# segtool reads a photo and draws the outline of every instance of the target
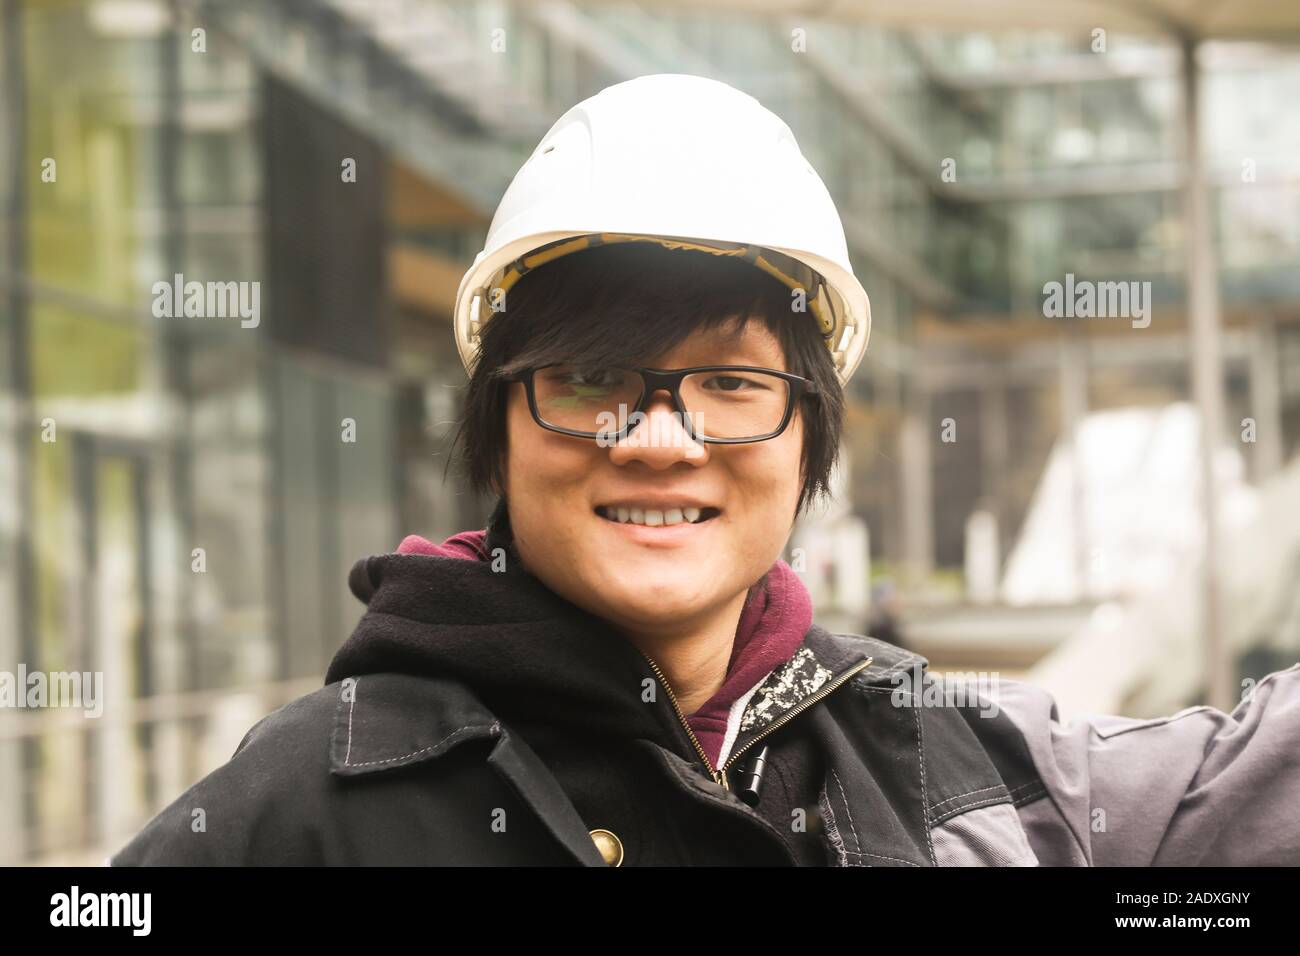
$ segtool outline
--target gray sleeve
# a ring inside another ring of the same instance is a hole
[[[1020,682],[1000,681],[996,703],[1019,731],[1047,795],[1017,808],[1030,843],[1041,865],[1201,866],[1300,865],[1300,664],[1265,677],[1230,715],[1208,706],[1190,707],[1171,716],[1147,720],[1110,716],[1084,716],[1061,725],[1054,701],[1046,691]]]

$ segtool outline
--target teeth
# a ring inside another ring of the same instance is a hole
[[[663,511],[654,509],[644,509],[636,507],[624,507],[602,506],[599,510],[604,517],[623,523],[631,523],[653,527],[662,526],[671,526],[682,522],[695,523],[701,518],[701,509],[693,507],[671,508]]]

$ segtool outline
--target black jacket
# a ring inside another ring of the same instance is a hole
[[[511,553],[504,572],[485,562],[392,553],[365,559],[354,567],[350,585],[369,608],[329,668],[324,687],[279,709],[253,726],[230,761],[183,793],[110,860],[114,864],[606,864],[591,831],[610,831],[602,843],[610,861],[628,865],[883,865],[1151,862],[1177,818],[1166,804],[1190,780],[1167,782],[1170,761],[1194,768],[1211,753],[1207,734],[1186,720],[1181,738],[1118,733],[1167,723],[1123,721],[1077,740],[1059,733],[1050,697],[1019,683],[998,702],[979,695],[941,699],[923,658],[870,638],[810,629],[797,653],[751,697],[724,773],[712,773],[652,662],[590,615],[554,594],[521,568],[507,534],[494,525],[487,542]],[[1114,836],[1093,826],[1093,808],[1102,794],[1125,828],[1147,818],[1145,829]],[[1292,813],[1279,843],[1255,852],[1295,862],[1300,846]],[[1274,809],[1290,799],[1256,768],[1249,785]],[[742,800],[758,755],[765,757],[755,805]],[[1296,668],[1266,680],[1282,680],[1282,705],[1296,700]],[[1241,852],[1243,837],[1225,834],[1225,853]],[[1240,718],[1210,711],[1220,731]],[[1273,735],[1290,734],[1283,718],[1273,718]],[[1145,769],[1158,752],[1159,778]],[[1089,760],[1110,760],[1104,775]],[[1235,741],[1250,744],[1254,727]]]
[[[924,808],[940,799],[946,812],[961,808],[964,792],[1011,801],[995,765],[976,745],[948,771],[921,772],[916,713],[890,705],[891,675],[920,659],[866,638],[833,635],[814,625],[791,662],[774,672],[754,697],[725,774],[712,773],[653,663],[597,619],[559,597],[522,570],[507,533],[495,526],[488,547],[505,546],[511,557],[502,573],[486,562],[391,553],[357,562],[350,585],[369,608],[329,668],[325,687],[272,713],[249,732],[230,761],[182,795],[113,859],[113,863],[605,864],[589,831],[610,830],[622,846],[622,864],[740,864],[815,865],[863,861],[926,864],[934,861]],[[759,753],[764,759],[753,807],[739,797]],[[973,745],[973,734],[954,713],[953,729]]]

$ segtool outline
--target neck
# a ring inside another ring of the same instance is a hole
[[[624,628],[628,638],[661,668],[683,713],[689,716],[711,698],[723,685],[747,591],[742,591],[728,603],[700,618],[696,618],[667,630],[648,630]]]

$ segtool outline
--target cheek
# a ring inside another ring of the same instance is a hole
[[[541,429],[529,418],[510,434],[509,472],[520,487],[564,486],[584,477],[591,471],[591,454],[579,441]]]
[[[787,535],[795,515],[795,508],[802,485],[800,443],[796,441],[787,443],[782,436],[771,441],[754,445],[752,454],[733,459],[731,471],[734,495],[730,496],[738,509],[739,519],[736,530],[759,551],[767,551],[771,541]]]
[[[782,507],[797,500],[803,481],[802,436],[799,429],[793,426],[776,439],[768,443],[769,460],[765,464],[765,470],[770,476],[770,497],[775,502],[779,502]]]
[[[556,458],[554,447],[559,436],[547,431],[536,424],[532,417],[522,385],[514,384],[508,401],[506,417],[506,442],[509,452],[507,459],[507,473],[511,487],[521,492],[548,480],[547,469],[553,465]]]
[[[579,441],[542,429],[532,418],[524,398],[507,409],[507,443],[510,451],[505,464],[507,492],[511,502],[512,519],[517,531],[529,529],[551,535],[560,532],[578,506],[586,500],[586,484],[593,469],[593,446],[589,448]]]

